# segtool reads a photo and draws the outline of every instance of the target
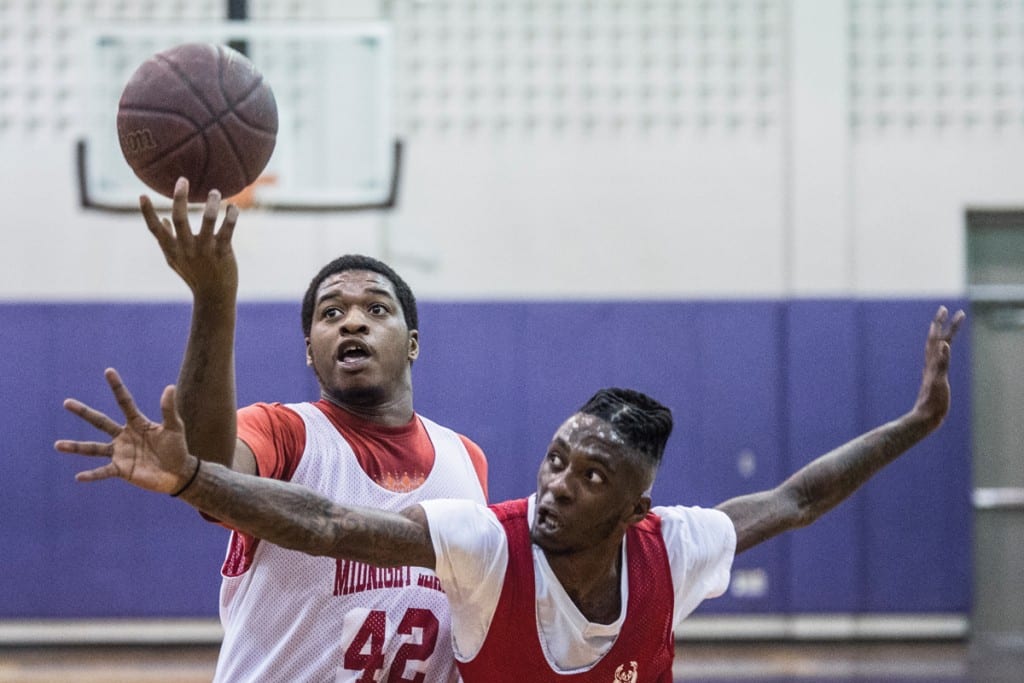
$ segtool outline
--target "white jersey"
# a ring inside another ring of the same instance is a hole
[[[382,569],[352,561],[310,556],[261,541],[248,570],[238,576],[223,576],[219,611],[225,632],[214,681],[221,682],[299,682],[414,681],[441,682],[458,680],[451,645],[449,605],[435,574],[425,568],[409,567]],[[420,416],[435,450],[435,461],[425,481],[412,492],[396,493],[383,488],[365,474],[348,443],[317,407],[306,403],[287,406],[302,417],[306,431],[306,447],[290,481],[339,502],[397,512],[413,504],[435,498],[464,498],[484,503],[483,489],[459,435]]]

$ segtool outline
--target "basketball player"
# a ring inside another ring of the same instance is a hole
[[[294,485],[243,477],[217,465],[206,465],[187,453],[182,424],[175,411],[173,386],[162,395],[163,425],[154,424],[141,415],[115,370],[106,376],[128,421],[125,427],[75,400],[66,401],[67,408],[112,437],[111,443],[57,442],[58,451],[110,457],[112,462],[77,475],[84,482],[119,476],[146,490],[179,495],[191,505],[271,543],[321,556],[346,558],[385,567],[419,566],[435,570],[452,606],[453,644],[464,681],[493,683],[553,680],[555,674],[582,681],[670,682],[674,627],[701,601],[725,591],[733,556],[782,532],[812,523],[941,424],[951,403],[948,376],[951,343],[965,316],[961,310],[952,317],[940,306],[927,334],[923,379],[911,411],[860,436],[808,464],[776,488],[724,501],[715,510],[681,507],[652,507],[649,493],[672,423],[670,411],[641,393],[620,389],[602,390],[559,427],[539,467],[537,491],[531,498],[485,507],[467,501],[425,501],[395,513],[338,504]],[[381,679],[372,630],[366,637],[366,680],[407,680],[408,670],[393,668]]]
[[[148,197],[140,198],[142,214],[171,266],[191,288],[194,301],[191,331],[179,377],[177,403],[187,429],[190,453],[243,474],[297,483],[335,501],[397,512],[424,499],[455,497],[482,503],[486,501],[486,461],[477,444],[414,413],[410,367],[420,353],[416,301],[408,285],[388,265],[364,256],[343,256],[326,265],[312,280],[303,298],[301,315],[307,362],[319,381],[321,396],[317,402],[287,405],[260,403],[236,411],[233,350],[238,273],[231,242],[239,210],[229,205],[219,229],[214,229],[220,208],[220,193],[210,192],[198,233],[193,234],[187,211],[188,181],[180,179],[175,189],[170,220],[158,218]],[[420,567],[392,575],[347,559],[316,558],[262,542],[250,535],[234,531],[223,567],[220,612],[225,633],[216,670],[216,681],[356,680],[366,668],[366,646],[387,663],[403,658],[411,662],[409,671],[439,682],[457,677],[451,652],[449,608],[433,574]],[[410,629],[422,629],[422,638],[414,647],[407,642]]]

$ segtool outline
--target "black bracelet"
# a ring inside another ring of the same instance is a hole
[[[188,480],[177,492],[170,494],[172,498],[173,497],[177,497],[181,495],[186,489],[188,489],[198,476],[201,465],[201,459],[197,458],[197,465],[192,475]]]

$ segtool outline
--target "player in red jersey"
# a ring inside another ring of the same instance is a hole
[[[562,679],[670,683],[673,628],[702,600],[724,591],[733,556],[783,532],[812,523],[941,424],[951,404],[948,371],[952,341],[965,316],[961,310],[951,318],[942,306],[931,323],[926,341],[923,377],[915,404],[907,413],[856,438],[803,467],[776,488],[727,500],[713,509],[651,506],[650,488],[673,423],[669,411],[649,397],[626,389],[601,390],[559,427],[539,468],[537,492],[530,498],[486,507],[460,501],[426,501],[395,514],[339,505],[300,488],[278,482],[248,479],[216,465],[205,465],[187,453],[183,428],[174,408],[175,388],[167,387],[162,398],[163,424],[152,423],[141,414],[114,370],[107,371],[107,378],[128,421],[124,426],[72,399],[65,406],[113,438],[110,443],[58,441],[58,451],[110,457],[112,462],[77,475],[84,482],[119,476],[146,490],[178,494],[190,504],[270,542],[319,556],[342,557],[384,567],[414,565],[435,570],[452,605],[453,643],[463,678],[467,683]]]

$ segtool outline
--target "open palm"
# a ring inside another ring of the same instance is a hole
[[[105,377],[126,419],[126,424],[120,425],[105,414],[74,399],[67,399],[63,406],[112,438],[110,442],[96,442],[60,440],[54,444],[58,451],[82,455],[110,458],[110,462],[97,468],[80,472],[75,476],[78,481],[89,482],[119,477],[141,488],[157,492],[176,493],[188,481],[195,468],[194,458],[187,453],[183,424],[175,409],[173,385],[165,388],[160,401],[164,424],[154,423],[141,413],[116,370],[107,369]]]
[[[962,310],[955,313],[950,320],[948,310],[944,307],[940,307],[931,323],[925,347],[925,362],[920,390],[914,408],[920,414],[937,423],[942,421],[949,409],[950,401],[950,388],[948,374],[952,342],[965,318],[965,314]]]

